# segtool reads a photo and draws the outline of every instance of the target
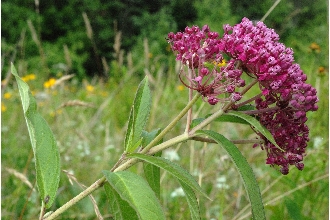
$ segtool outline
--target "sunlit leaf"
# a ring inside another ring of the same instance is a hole
[[[138,144],[141,138],[142,132],[144,129],[149,116],[151,103],[151,96],[147,76],[141,82],[136,93],[133,105],[130,114],[128,126],[125,138],[125,151],[130,152],[134,152],[139,145]]]
[[[118,195],[130,205],[136,212],[140,219],[145,220],[153,219],[151,220],[165,220],[165,216],[162,209],[159,201],[156,196],[154,192],[149,186],[147,182],[140,176],[135,174],[128,171],[113,172],[107,171],[102,171],[111,187],[116,191]]]
[[[15,76],[21,98],[25,118],[28,129],[35,160],[35,164],[37,184],[41,199],[45,204],[45,208],[50,208],[54,201],[58,187],[60,172],[60,157],[56,141],[52,132],[46,121],[43,118],[37,111],[37,104],[29,89],[28,85],[19,77],[13,63],[11,67],[12,74]]]
[[[130,206],[128,202],[121,198],[119,194],[111,187],[109,183],[106,183],[104,186],[105,191],[110,203],[111,214],[112,214],[114,219],[119,220],[124,220],[128,219],[133,220],[138,220],[139,218],[137,214],[134,209]]]

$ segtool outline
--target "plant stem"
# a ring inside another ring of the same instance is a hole
[[[73,198],[54,212],[48,217],[45,219],[50,220],[54,219],[81,200],[86,197],[93,192],[104,185],[106,179],[104,176],[98,180],[75,197]],[[187,105],[160,134],[143,149],[140,153],[145,154],[169,132],[177,123],[187,112],[198,99],[201,96],[198,92],[194,97]],[[185,133],[161,144],[164,148],[168,148],[170,146],[188,139],[188,135],[189,134]],[[139,161],[136,158],[130,159],[123,164],[118,167],[118,163],[112,168],[116,168],[112,171],[114,172],[122,171],[127,169]],[[153,155],[154,150],[148,153]],[[124,159],[121,156],[120,160]]]
[[[145,153],[147,152],[157,143],[174,127],[177,123],[189,110],[192,106],[198,99],[201,95],[199,93],[194,96],[194,97],[187,105],[179,114],[179,115],[175,117],[171,123],[153,140],[139,153]]]
[[[98,180],[75,197],[73,198],[69,201],[54,212],[48,217],[45,219],[50,220],[54,219],[57,217],[65,211],[90,194],[99,188],[105,183],[106,179],[104,176]]]

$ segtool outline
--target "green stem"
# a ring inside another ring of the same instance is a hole
[[[140,153],[142,153],[142,154],[147,152],[157,143],[175,126],[178,122],[189,110],[192,106],[198,99],[201,96],[198,92],[194,97],[181,112],[180,112],[178,116],[176,116],[173,120],[160,134],[143,149]]]
[[[73,198],[54,212],[48,217],[45,219],[50,220],[54,219],[81,200],[86,197],[99,188],[103,186],[106,181],[106,177],[102,177],[75,197]],[[163,138],[177,123],[187,112],[198,99],[201,96],[198,92],[195,96],[179,114],[177,117],[175,117],[171,123],[152,141],[140,152],[146,154],[149,150],[151,148]],[[163,147],[166,142],[166,147],[168,147],[188,139],[188,134],[186,133],[176,137],[165,142],[161,144]],[[116,168],[113,172],[123,171],[127,169],[139,161],[134,158],[130,159],[120,166]],[[153,151],[148,154],[152,154]]]
[[[104,176],[98,180],[75,197],[73,198],[69,201],[54,212],[48,217],[45,219],[50,220],[54,219],[57,217],[65,211],[74,205],[81,200],[86,197],[99,188],[102,187],[106,180],[106,179]]]

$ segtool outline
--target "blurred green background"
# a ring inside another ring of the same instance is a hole
[[[20,76],[27,82],[38,102],[38,110],[45,118],[55,134],[61,152],[61,168],[73,174],[80,183],[88,186],[101,176],[101,170],[111,168],[121,155],[127,120],[136,89],[143,76],[147,74],[150,80],[153,98],[152,112],[148,124],[148,130],[163,128],[187,103],[187,92],[178,79],[175,58],[166,40],[167,33],[183,30],[187,26],[208,24],[212,30],[222,33],[222,26],[226,24],[235,25],[244,17],[256,21],[261,19],[276,1],[270,0],[257,1],[237,0],[159,0],[89,1],[85,0],[31,1],[6,0],[1,3],[1,84],[2,88],[1,115],[1,181],[2,219],[35,219],[38,215],[40,204],[37,191],[31,189],[35,184],[33,156],[16,83],[10,75],[10,62],[14,63]],[[266,19],[265,24],[279,34],[282,42],[293,48],[296,61],[308,76],[307,82],[317,88],[320,100],[318,112],[308,113],[310,132],[310,138],[304,170],[292,169],[289,175],[283,176],[275,169],[265,165],[266,152],[248,145],[238,145],[255,171],[262,192],[267,219],[329,219],[328,198],[328,148],[329,104],[328,63],[329,59],[328,34],[328,2],[324,0],[309,1],[305,0],[282,0]],[[248,203],[240,177],[225,152],[216,145],[187,142],[164,153],[191,172],[214,201],[207,201],[200,197],[202,219],[250,219]],[[162,203],[168,219],[190,219],[188,206],[178,190],[179,184],[170,176],[162,172]],[[71,183],[66,173],[62,171],[58,196],[53,208],[58,208],[82,190],[76,182]],[[87,198],[62,215],[59,219],[96,219],[91,201]],[[253,132],[247,127],[228,124],[216,124],[211,127],[231,139],[253,137]],[[111,219],[105,194],[100,190],[93,194],[104,219]],[[195,117],[203,116],[215,110],[199,101],[195,109]],[[184,121],[166,138],[183,133]],[[71,74],[75,75],[67,81],[61,78]],[[141,167],[137,166],[132,169],[141,172]]]

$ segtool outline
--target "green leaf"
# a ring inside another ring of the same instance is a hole
[[[144,129],[149,116],[151,103],[151,96],[147,76],[141,82],[136,93],[133,105],[130,113],[128,127],[125,138],[125,144],[124,144],[126,152],[134,152],[138,146],[138,141],[140,141],[143,129]]]
[[[204,196],[207,198],[209,197],[203,192],[201,188],[192,176],[187,171],[177,164],[163,158],[159,157],[155,157],[147,155],[137,153],[133,153],[126,156],[139,159],[145,161],[161,168],[165,170],[184,183],[193,189],[199,192]]]
[[[58,187],[60,172],[60,157],[56,141],[52,132],[46,121],[43,118],[37,111],[37,104],[29,89],[28,85],[19,77],[13,63],[11,67],[12,74],[15,76],[21,98],[24,114],[28,129],[31,143],[34,154],[37,183],[38,189],[40,193],[40,196],[44,203],[46,208],[50,208],[54,201]]]
[[[247,121],[241,118],[234,115],[226,114],[224,114],[222,115],[214,120],[214,121],[221,122],[229,122],[233,123],[246,124],[250,124]]]
[[[222,135],[210,130],[206,130],[204,131],[200,130],[195,133],[204,134],[215,140],[219,144],[225,149],[236,166],[243,180],[244,185],[251,205],[253,218],[256,220],[262,220],[266,219],[265,216],[264,209],[261,196],[259,187],[255,177],[252,169],[245,158],[236,146]]]
[[[277,144],[274,138],[270,132],[263,126],[260,123],[257,119],[249,115],[244,114],[239,112],[234,111],[232,112],[226,113],[229,115],[235,116],[240,118],[244,120],[254,127],[255,130],[258,131],[264,136],[273,144],[280,149],[281,149]]]
[[[147,220],[151,219],[156,220],[165,220],[165,216],[161,207],[160,203],[155,194],[143,178],[133,173],[126,171],[112,172],[104,170],[103,173],[111,186],[119,195],[125,201],[134,209],[141,220]]]
[[[148,163],[143,163],[143,168],[146,179],[149,185],[155,193],[159,200],[160,198],[160,168],[152,164]],[[150,132],[143,131],[142,135],[143,139],[142,147],[143,146],[147,146],[161,131],[161,129],[157,129],[153,131],[149,133]],[[163,152],[159,152],[155,154],[155,156],[160,157],[162,153]],[[156,144],[158,144],[162,142],[161,140],[160,142]]]
[[[225,113],[223,114],[214,120],[216,122],[227,122],[243,124],[249,125],[249,123],[245,120],[237,116],[231,115]],[[197,118],[192,120],[191,127],[192,128],[196,126],[202,122],[204,120],[212,114],[208,114],[205,118]]]
[[[199,220],[201,219],[200,215],[200,211],[198,202],[194,192],[191,187],[186,184],[180,180],[179,181],[184,192],[188,203],[191,215],[191,219],[194,220]]]
[[[118,193],[111,187],[109,183],[106,183],[104,186],[105,191],[110,203],[111,214],[112,214],[114,219],[119,220],[124,220],[129,219],[134,220],[138,220],[139,218],[137,214],[133,208],[129,205],[129,203],[122,199]]]

